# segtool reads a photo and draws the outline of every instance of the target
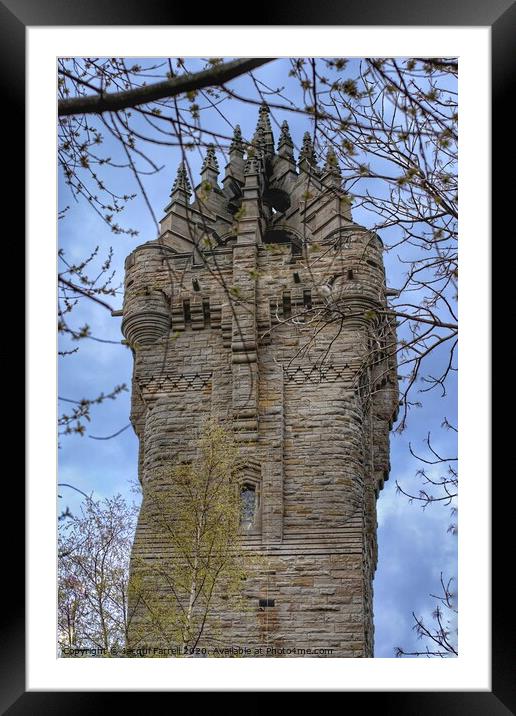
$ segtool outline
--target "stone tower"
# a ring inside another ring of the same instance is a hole
[[[323,167],[319,167],[310,135],[305,134],[297,160],[286,121],[275,143],[267,105],[261,106],[253,142],[245,145],[237,125],[222,179],[214,147],[208,147],[198,184],[193,193],[186,168],[180,165],[157,239],[138,246],[127,258],[122,330],[134,356],[132,422],[140,443],[139,476],[144,492],[132,556],[159,562],[161,545],[146,505],[154,489],[153,470],[163,457],[185,461],[192,452],[194,429],[209,415],[232,427],[247,461],[240,483],[245,507],[244,541],[249,548],[268,557],[266,573],[256,574],[246,587],[250,608],[241,614],[219,613],[226,646],[267,646],[269,655],[320,655],[319,649],[330,649],[324,656],[373,657],[372,583],[377,559],[375,499],[389,473],[389,431],[396,414],[398,401],[396,367],[392,349],[395,342],[394,324],[387,308],[381,239],[353,222],[335,154],[329,151]]]

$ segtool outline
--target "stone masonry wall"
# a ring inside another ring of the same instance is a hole
[[[135,356],[131,419],[140,441],[140,472],[144,497],[133,548],[133,564],[157,565],[170,557],[149,505],[160,486],[155,479],[156,469],[165,463],[192,459],[195,431],[205,417],[212,416],[234,429],[260,497],[255,522],[245,538],[246,548],[265,559],[245,584],[246,608],[235,611],[220,603],[203,636],[203,644],[264,648],[264,656],[312,655],[294,650],[327,649],[321,656],[372,657],[373,649],[372,581],[376,564],[376,499],[389,473],[389,432],[397,407],[396,363],[388,349],[396,339],[387,308],[381,240],[353,222],[331,169],[326,174],[331,190],[319,189],[311,199],[302,182],[321,182],[321,173],[307,177],[306,156],[296,173],[284,128],[277,155],[270,160],[276,174],[265,173],[257,157],[240,162],[244,152],[233,148],[225,178],[232,178],[231,202],[241,188],[242,219],[236,223],[227,212],[228,195],[217,188],[204,212],[188,199],[189,185],[179,172],[159,239],[138,247],[126,260],[123,332]],[[293,197],[288,210],[273,213],[266,203],[272,187]],[[190,239],[197,248],[213,227],[218,227],[219,244],[205,243],[202,252],[189,248]],[[213,154],[208,156],[202,171],[216,182],[218,168]],[[166,598],[167,586],[156,570],[151,589]],[[143,606],[135,609],[134,631],[149,618]],[[265,110],[261,111],[262,135],[267,127]],[[259,599],[274,600],[274,606],[260,606]]]

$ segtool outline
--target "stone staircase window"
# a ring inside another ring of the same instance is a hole
[[[241,493],[241,526],[247,529],[251,528],[255,521],[257,503],[257,499],[255,487],[252,485],[246,484],[242,486]]]

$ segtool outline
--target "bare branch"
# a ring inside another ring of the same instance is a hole
[[[113,112],[166,98],[174,97],[180,94],[213,86],[219,86],[237,77],[272,61],[275,58],[251,58],[247,59],[239,59],[213,67],[191,75],[170,78],[164,81],[114,93],[100,93],[96,95],[86,95],[58,101],[58,115],[62,117],[72,115],[101,114],[109,111]]]

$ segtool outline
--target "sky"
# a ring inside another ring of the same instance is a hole
[[[416,452],[424,453],[425,436],[431,432],[435,449],[442,454],[456,455],[455,434],[440,427],[445,417],[456,425],[456,381],[452,375],[448,397],[433,392],[425,394],[420,408],[411,411],[407,429],[401,434],[391,434],[391,475],[378,499],[378,566],[374,581],[375,657],[393,657],[395,647],[400,646],[409,652],[422,648],[413,630],[413,612],[429,621],[436,602],[429,594],[439,594],[440,573],[449,578],[457,575],[457,540],[447,529],[451,521],[450,508],[438,502],[424,509],[396,492],[396,480],[408,493],[417,494],[422,486],[421,478],[416,475],[422,464],[410,454],[409,443]],[[61,436],[59,453],[59,480],[97,498],[108,497],[120,493],[131,499],[139,499],[134,490],[137,480],[137,439],[131,427],[109,440],[93,439],[111,435],[129,424],[130,392],[124,392],[114,401],[107,401],[91,409],[92,420],[85,435]],[[115,285],[123,282],[125,257],[138,245],[156,237],[156,227],[134,179],[126,170],[104,168],[105,174],[120,194],[137,193],[117,222],[138,229],[139,236],[114,235],[85,201],[75,202],[59,173],[59,207],[71,207],[59,224],[59,244],[70,261],[79,261],[99,246],[98,266],[105,258],[110,246],[114,249],[113,267],[116,271]],[[115,385],[124,383],[131,388],[132,354],[121,342],[120,320],[87,299],[81,299],[73,314],[74,325],[90,324],[92,336],[116,343],[105,343],[87,339],[72,345],[65,339],[62,348],[79,347],[77,354],[59,359],[59,396],[72,400],[96,397],[100,392],[109,393]],[[178,148],[152,146],[151,154],[161,169],[157,174],[145,176],[145,189],[159,221],[167,202],[180,158]],[[285,82],[287,71],[283,60],[256,70],[255,76],[272,88],[286,85],[285,94],[295,102],[302,102],[292,82]],[[280,123],[287,118],[295,145],[300,148],[303,132],[312,128],[302,115],[272,110],[273,131],[277,140]],[[252,137],[256,123],[257,108],[240,104],[225,107],[227,117],[241,126],[244,137]],[[394,287],[401,285],[405,269],[399,262],[395,253],[385,252],[387,284]],[[63,486],[59,488],[58,513],[68,505],[72,512],[78,509],[82,497],[74,490]],[[231,134],[231,129],[216,111],[208,110],[209,126],[216,132]],[[245,77],[229,85],[243,95],[257,97],[254,88]],[[195,150],[189,157],[193,173],[199,171],[201,155]],[[122,308],[122,292],[105,300],[116,309]],[[371,226],[371,217],[358,212],[353,214],[354,221]],[[106,136],[104,148],[116,158],[117,149]],[[218,157],[222,172],[225,162],[219,152]],[[59,402],[59,412],[66,410],[66,403]],[[443,360],[437,354],[430,361]]]

